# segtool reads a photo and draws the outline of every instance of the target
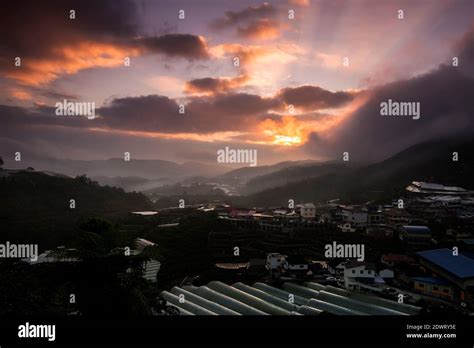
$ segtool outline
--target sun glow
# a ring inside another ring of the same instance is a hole
[[[263,134],[271,138],[270,143],[275,145],[296,146],[301,144],[305,138],[306,134],[303,123],[299,122],[293,117],[288,116],[282,118],[281,122],[269,119],[265,120],[260,126],[263,130]]]

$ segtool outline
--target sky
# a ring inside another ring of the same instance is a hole
[[[345,151],[363,161],[381,160],[411,145],[427,140],[474,131],[474,2],[470,0],[411,1],[345,0],[283,0],[279,1],[175,0],[77,0],[49,1],[2,0],[0,15],[0,155],[9,160],[18,151],[31,158],[103,159],[120,157],[127,151],[135,159],[163,159],[178,162],[198,161],[216,163],[216,152],[225,147],[258,150],[258,165],[290,160],[324,160],[337,158]],[[384,117],[380,115],[380,103],[388,100],[420,103],[421,117],[417,120],[407,117]],[[95,103],[95,117],[56,115],[56,103],[64,101]]]

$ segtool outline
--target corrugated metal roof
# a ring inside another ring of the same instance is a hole
[[[443,249],[439,249],[423,251],[417,253],[421,258],[426,260],[434,264],[459,278],[467,278],[474,277],[474,260],[465,256],[461,254],[454,256],[452,250],[445,248]]]
[[[435,277],[417,277],[412,279],[415,281],[438,285],[449,285],[449,282],[443,279]]]
[[[184,309],[186,314],[209,315],[213,314],[224,315],[317,315],[323,312],[338,315],[403,315],[418,314],[421,308],[409,305],[401,304],[374,296],[323,285],[312,282],[308,282],[302,285],[291,282],[285,282],[280,289],[264,283],[258,282],[252,286],[241,283],[236,283],[231,286],[217,281],[212,281],[205,286],[195,287],[196,286],[174,287],[170,292],[164,291],[162,294],[169,304]]]

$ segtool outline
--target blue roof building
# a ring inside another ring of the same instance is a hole
[[[420,260],[420,264],[441,278],[455,284],[460,289],[459,298],[462,302],[469,302],[474,304],[474,259],[471,258],[461,253],[454,255],[452,250],[445,248],[441,249],[427,250],[416,253]]]

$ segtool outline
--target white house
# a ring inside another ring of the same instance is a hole
[[[359,226],[367,224],[368,218],[368,212],[366,208],[361,206],[351,206],[339,205],[336,213],[339,217],[340,221],[356,226]]]
[[[371,288],[370,285],[374,283],[377,276],[374,265],[365,262],[353,261],[348,261],[344,266],[344,288],[351,290],[360,290],[363,288]]]

